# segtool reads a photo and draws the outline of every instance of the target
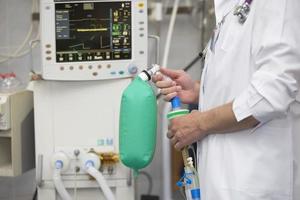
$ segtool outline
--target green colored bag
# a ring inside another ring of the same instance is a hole
[[[122,163],[128,167],[133,169],[137,172],[138,170],[147,166],[152,161],[155,150],[156,142],[157,118],[157,110],[156,97],[150,85],[137,76],[131,84],[127,87],[123,93],[121,102],[120,115],[119,135],[120,155]]]

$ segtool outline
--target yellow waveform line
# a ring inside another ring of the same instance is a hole
[[[109,29],[105,28],[97,28],[95,29],[77,29],[77,32],[95,32],[106,31]]]

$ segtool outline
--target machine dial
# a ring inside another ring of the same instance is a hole
[[[134,65],[130,65],[128,68],[128,72],[132,75],[136,74],[138,71],[138,67]]]

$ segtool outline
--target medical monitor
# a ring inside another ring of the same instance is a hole
[[[55,4],[56,48],[56,62],[78,62],[104,60],[114,60],[131,59],[131,4],[130,0],[125,2],[109,2],[70,3]]]
[[[42,38],[42,58],[43,78],[53,80],[93,80],[119,78],[129,77],[134,75],[147,66],[147,23],[146,0],[132,1],[128,0],[108,1],[107,0],[101,1],[96,0],[92,1],[87,0],[83,1],[42,0],[41,6]]]

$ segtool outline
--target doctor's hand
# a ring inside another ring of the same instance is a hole
[[[179,97],[183,103],[187,104],[198,103],[199,95],[200,83],[193,80],[192,79],[187,73],[182,70],[174,70],[165,68],[161,68],[160,70],[161,74],[154,75],[152,79],[156,86],[161,89],[161,94],[165,95],[164,100],[169,101],[176,96],[180,96]],[[166,76],[170,78],[171,79],[167,79],[163,77]]]
[[[192,111],[190,114],[172,119],[170,123],[169,128],[167,135],[167,137],[172,141],[170,142],[174,145],[175,149],[180,150],[187,145],[189,145],[202,139],[207,136],[207,134],[205,130],[201,127],[201,121],[199,120],[201,117],[201,112],[197,111]]]

